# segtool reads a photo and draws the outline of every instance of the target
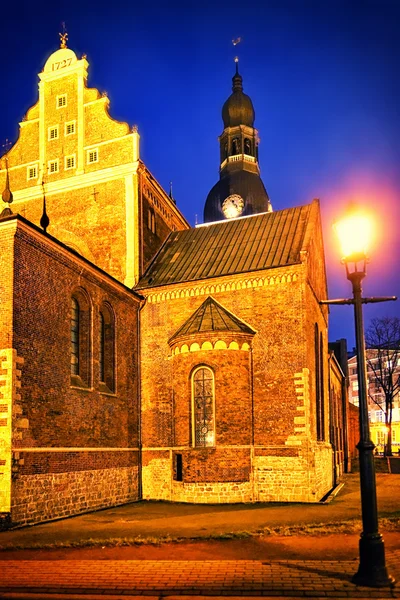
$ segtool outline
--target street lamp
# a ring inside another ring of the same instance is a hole
[[[353,582],[359,585],[378,587],[393,585],[394,579],[388,574],[385,562],[384,540],[378,530],[378,520],[375,469],[373,451],[375,447],[370,436],[367,397],[367,377],[362,304],[371,301],[382,301],[396,298],[362,299],[362,280],[366,277],[367,254],[373,231],[372,221],[366,214],[352,208],[343,218],[334,225],[342,250],[342,261],[345,265],[347,278],[352,284],[353,300],[348,302],[354,305],[355,329],[358,368],[360,441],[357,445],[359,453],[362,520],[363,528],[359,543],[359,555],[360,559],[358,571],[353,577]],[[340,300],[336,303],[346,303]]]

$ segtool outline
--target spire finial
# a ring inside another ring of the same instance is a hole
[[[7,156],[5,157],[6,167],[6,186],[2,194],[2,198],[4,202],[8,205],[3,210],[0,215],[0,218],[8,216],[12,214],[12,212],[10,208],[10,205],[13,201],[13,195],[10,189],[9,177],[8,160]]]
[[[63,33],[59,33],[60,41],[60,49],[64,49],[67,48],[68,33],[67,33],[65,25],[65,22],[62,22]]]
[[[235,74],[232,81],[233,81],[233,85],[232,89],[234,92],[237,91],[242,91],[243,89],[242,82],[242,78],[239,73],[238,66],[239,61],[239,57],[237,55],[234,57],[235,67]],[[235,48],[242,40],[241,36],[237,38],[232,40],[232,43]]]
[[[44,183],[42,179],[43,199],[43,208],[42,215],[40,220],[40,224],[45,234],[47,231],[47,229],[49,225],[50,221],[46,211],[46,203],[45,194]]]
[[[170,181],[169,184],[170,187],[169,192],[169,196],[172,200],[173,199],[172,190],[172,181]]]
[[[10,188],[9,175],[8,159],[6,155],[5,161],[6,163],[6,186],[2,194],[2,198],[5,203],[10,204],[13,202],[13,195]]]

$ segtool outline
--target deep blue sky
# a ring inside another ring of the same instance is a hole
[[[64,20],[69,34],[69,45],[79,56],[85,52],[90,63],[89,85],[109,92],[112,117],[140,126],[142,159],[166,190],[171,179],[178,206],[193,225],[197,214],[201,223],[205,196],[218,178],[219,156],[217,137],[222,132],[221,107],[230,92],[234,67],[233,58],[237,52],[245,91],[253,99],[260,138],[260,163],[262,176],[275,210],[310,202],[315,196],[321,199],[330,298],[351,296],[331,230],[332,222],[353,198],[375,210],[379,233],[364,286],[365,295],[400,295],[399,261],[400,245],[400,34],[400,2],[396,0],[271,0],[247,2],[191,2],[74,1],[42,2],[7,2],[0,23],[1,74],[0,115],[0,140],[15,140],[22,115],[37,100],[37,75],[50,53],[58,48],[58,33]],[[351,347],[354,343],[352,307],[331,308],[330,340],[346,337]],[[373,316],[400,315],[399,302],[365,306],[366,325]],[[234,49],[230,40],[241,35],[243,42]]]

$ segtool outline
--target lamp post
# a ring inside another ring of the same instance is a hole
[[[367,253],[372,231],[372,223],[366,215],[352,209],[350,213],[346,215],[339,221],[334,226],[342,248],[342,261],[345,265],[347,279],[352,283],[353,300],[332,302],[333,303],[350,303],[354,305],[355,329],[358,368],[360,441],[357,445],[359,452],[361,502],[363,530],[359,542],[359,567],[357,572],[353,577],[353,582],[359,585],[381,587],[392,585],[394,580],[387,572],[385,561],[384,541],[378,529],[378,520],[375,469],[373,451],[375,447],[371,439],[369,426],[367,396],[367,378],[362,304],[371,301],[394,300],[394,297],[388,298],[362,299],[362,282],[366,275]]]

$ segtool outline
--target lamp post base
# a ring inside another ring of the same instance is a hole
[[[360,562],[358,572],[352,577],[352,582],[358,585],[372,587],[384,587],[393,586],[395,581],[393,577],[388,574],[385,564],[385,553],[383,539],[379,533],[362,534],[359,543]]]

